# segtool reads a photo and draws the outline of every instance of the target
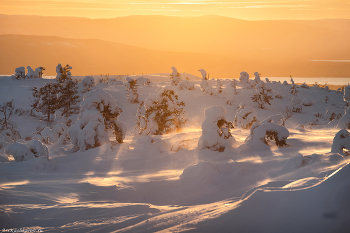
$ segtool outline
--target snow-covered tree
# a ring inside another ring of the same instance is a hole
[[[172,72],[170,76],[171,81],[171,85],[176,86],[177,86],[181,79],[181,75],[180,75],[175,67],[172,67]]]
[[[2,135],[9,138],[14,141],[21,138],[21,136],[19,132],[17,130],[17,124],[13,121],[11,121],[11,116],[13,115],[15,107],[14,108],[13,100],[9,101],[8,101],[1,105],[0,106],[0,112],[4,113],[3,114],[3,118],[0,119],[0,129],[1,135]]]
[[[69,80],[71,80],[71,74],[70,70],[73,68],[67,64],[66,66],[62,67],[63,66],[59,63],[56,68],[56,74],[57,72],[56,79],[59,83],[63,82],[68,79]]]
[[[57,91],[61,94],[59,94],[59,108],[62,109],[62,115],[68,118],[73,114],[78,112],[80,107],[76,104],[80,101],[80,97],[78,95],[78,84],[76,81],[70,80],[67,79],[59,85],[59,90]]]
[[[294,82],[293,78],[291,77],[292,86],[291,89],[291,94],[296,95],[298,91],[297,87],[298,89],[298,87]]]
[[[249,74],[246,72],[244,71],[240,73],[240,79],[239,77],[240,82],[244,83],[248,83],[249,81]]]
[[[202,76],[202,80],[207,80],[208,79],[207,76],[207,72],[203,69],[199,69],[198,71],[200,72]]]
[[[232,123],[226,121],[226,109],[222,106],[213,106],[205,109],[205,119],[202,124],[202,134],[199,140],[198,145],[199,149],[203,149],[207,148],[214,151],[218,151],[222,152],[225,148],[230,147],[235,143],[235,138],[231,135],[230,130],[233,126]]]
[[[257,122],[251,127],[251,134],[247,137],[245,141],[248,145],[263,149],[264,148],[268,145],[270,141],[275,141],[275,142],[278,147],[282,147],[287,146],[286,139],[287,139],[289,135],[289,131],[284,127],[273,123],[269,123],[261,124]]]
[[[25,79],[25,67],[19,67],[15,69],[15,74],[11,76],[11,78],[17,80],[21,79]]]
[[[27,69],[28,71],[25,77],[29,79],[40,78],[42,78],[43,72],[46,69],[43,67],[39,67],[34,70],[29,66],[27,66]]]
[[[246,129],[249,129],[252,125],[253,123],[258,121],[257,118],[258,117],[257,113],[254,108],[249,106],[247,107],[241,106],[237,111],[234,122],[236,126]]]
[[[188,80],[181,80],[178,85],[177,84],[179,90],[194,90],[195,88],[195,87],[194,83]]]
[[[13,114],[14,109],[15,109],[13,102],[13,100],[9,101],[8,101],[3,104],[0,105],[0,112],[4,113],[3,114],[3,118],[1,118],[1,127],[2,129],[6,129],[8,128],[10,123],[10,119]]]
[[[45,143],[47,144],[51,143],[55,143],[62,137],[61,141],[66,141],[67,137],[68,130],[67,126],[61,123],[57,123],[59,124],[55,124],[55,125],[51,130],[49,127],[45,127],[40,133],[40,134],[42,138],[41,140]]]
[[[33,109],[44,114],[45,115],[47,115],[47,120],[49,123],[53,120],[51,116],[51,115],[55,113],[56,110],[60,108],[58,94],[59,88],[57,83],[46,83],[43,87],[39,88],[35,87],[32,90],[32,94],[34,98],[34,101],[32,105],[31,105]]]
[[[187,119],[186,114],[183,108],[185,106],[185,102],[178,102],[178,96],[175,92],[174,88],[168,87],[164,87],[160,92],[155,95],[151,95],[143,102],[141,104],[138,110],[137,115],[136,126],[134,130],[135,134],[146,135],[151,134],[156,135],[160,135],[180,130],[185,124]]]
[[[117,106],[116,102],[110,94],[99,88],[98,90],[88,93],[84,96],[84,100],[81,105],[80,112],[77,122],[69,128],[68,133],[72,141],[75,150],[79,150],[83,151],[100,146],[101,145],[109,142],[109,137],[107,132],[111,132],[115,137],[117,142],[122,143],[125,137],[126,131],[126,125],[122,122],[117,120],[122,110]]]
[[[257,85],[258,84],[261,82],[260,75],[258,72],[255,72],[254,75],[255,76],[254,81]]]
[[[139,103],[139,99],[138,98],[139,95],[137,91],[138,84],[137,86],[137,81],[129,77],[127,77],[126,80],[127,81],[125,85],[127,92],[127,96],[128,100],[132,103]]]
[[[336,134],[333,140],[333,143],[331,148],[331,152],[334,153],[338,153],[342,155],[349,155],[344,153],[346,149],[348,154],[350,150],[350,134],[347,130],[343,129]]]
[[[88,92],[92,90],[92,88],[95,84],[94,78],[90,76],[86,76],[79,84],[79,88],[78,86],[80,92],[83,93],[84,93]]]
[[[271,105],[270,100],[272,100],[273,99],[271,91],[271,89],[268,89],[262,81],[261,83],[257,84],[256,87],[256,94],[251,97],[253,101],[257,103],[259,108],[263,109],[266,107],[263,105],[267,104]]]
[[[210,84],[209,80],[203,79],[200,84],[202,91],[208,94],[213,95],[215,93],[215,89],[213,89],[213,88]]]

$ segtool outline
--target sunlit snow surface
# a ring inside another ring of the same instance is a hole
[[[251,132],[239,127],[231,131],[238,144],[236,148],[218,152],[207,149],[199,150],[197,146],[206,107],[221,105],[227,109],[226,120],[232,121],[242,100],[249,106],[256,107],[251,100],[252,90],[237,89],[241,92],[236,97],[232,94],[228,81],[223,81],[225,93],[212,96],[199,91],[199,81],[195,81],[196,90],[178,90],[179,99],[185,102],[185,109],[189,117],[188,125],[182,133],[154,136],[166,142],[169,150],[162,152],[145,143],[136,148],[136,142],[141,136],[132,136],[131,131],[135,125],[135,116],[138,105],[127,102],[125,86],[98,84],[96,88],[102,88],[114,97],[123,111],[119,119],[127,124],[128,130],[125,142],[119,145],[114,142],[83,152],[69,153],[72,144],[49,144],[50,164],[38,158],[22,162],[0,162],[0,229],[17,228],[40,229],[44,232],[266,232],[350,232],[350,169],[349,160],[337,154],[330,153],[333,139],[339,129],[329,126],[313,125],[301,130],[295,128],[300,124],[312,121],[314,112],[324,112],[330,104],[344,105],[342,95],[334,91],[328,92],[320,88],[299,89],[298,95],[302,98],[313,98],[314,104],[293,115],[285,124],[290,134],[287,140],[289,147],[279,148],[272,144],[269,148],[262,150],[247,147],[244,141]],[[3,102],[14,98],[15,107],[30,108],[30,89],[34,86],[40,86],[49,80],[35,80],[13,81],[7,78],[0,78],[0,98]],[[290,85],[285,86],[275,83],[267,83],[268,87],[281,94],[284,99],[274,99],[266,110],[256,109],[260,122],[273,114],[281,114],[282,108],[291,102]],[[29,116],[13,116],[22,137],[35,131],[37,126],[46,126],[45,122]],[[160,77],[167,78],[162,74],[149,86],[139,87],[140,101],[167,86],[171,81],[159,82]],[[226,105],[226,99],[234,97],[233,105]],[[179,148],[179,143],[186,140],[186,147]],[[329,103],[325,103],[324,96],[329,96]],[[4,156],[3,147],[0,152]]]

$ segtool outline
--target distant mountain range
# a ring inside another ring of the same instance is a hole
[[[237,78],[242,70],[253,74],[256,70],[264,76],[297,76],[350,77],[350,62],[326,62],[310,60],[350,60],[350,20],[277,21],[247,21],[217,16],[190,17],[138,16],[120,17],[112,19],[94,19],[67,17],[21,16],[0,15],[0,74],[12,74],[17,66],[45,66],[47,75],[54,75],[56,63],[69,64],[73,67],[72,73],[78,75],[119,74],[171,72],[171,67],[175,66],[180,72],[199,74],[198,69],[205,68],[212,78]]]

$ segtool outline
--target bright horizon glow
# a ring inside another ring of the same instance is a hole
[[[65,16],[74,17],[84,17],[93,19],[98,18],[112,18],[133,15],[155,15],[178,16],[193,16],[216,15],[247,20],[265,20],[288,19],[305,19],[309,20],[314,19],[339,18],[350,19],[350,0],[285,0],[281,1],[273,0],[255,0],[241,1],[223,0],[219,1],[205,0],[132,0],[132,2],[125,0],[119,0],[115,1],[109,0],[104,0],[100,1],[94,0],[75,0],[71,1],[61,0],[39,0],[35,1],[25,0],[2,0],[0,3],[0,14],[15,15]]]

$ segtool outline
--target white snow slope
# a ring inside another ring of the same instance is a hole
[[[266,104],[264,109],[259,109],[250,97],[256,93],[254,89],[243,89],[247,84],[237,84],[238,95],[234,95],[230,80],[222,80],[223,88],[221,93],[207,94],[200,89],[200,80],[191,79],[195,84],[195,90],[176,90],[180,101],[184,101],[188,120],[182,132],[153,136],[134,136],[131,131],[135,126],[136,114],[139,104],[130,103],[124,86],[101,83],[94,86],[93,90],[102,89],[111,95],[122,110],[119,120],[125,123],[128,129],[124,143],[118,144],[110,134],[111,143],[85,151],[72,152],[72,142],[64,144],[61,139],[52,144],[45,144],[49,151],[49,160],[39,157],[20,162],[6,161],[5,147],[13,143],[1,137],[0,149],[0,201],[0,229],[23,228],[40,230],[44,232],[265,232],[273,233],[288,232],[350,232],[350,168],[348,156],[330,152],[334,137],[340,129],[337,125],[339,118],[330,122],[324,118],[327,108],[332,106],[344,114],[346,109],[342,93],[329,92],[319,87],[298,88],[298,96],[302,99],[308,98],[314,101],[311,106],[302,106],[301,113],[295,113],[284,122],[290,136],[286,139],[287,147],[278,147],[272,142],[267,146],[252,146],[245,141],[251,132],[238,126],[230,131],[237,143],[231,148],[227,148],[222,152],[198,148],[198,141],[202,133],[201,126],[205,118],[204,109],[216,105],[223,106],[227,109],[226,120],[232,123],[240,106],[253,107],[257,112],[258,120],[262,121],[273,115],[283,114],[284,107],[292,103],[291,85],[284,85],[274,82],[264,84],[272,90],[273,97],[278,93],[283,97],[271,99],[271,105]],[[12,99],[16,108],[30,109],[31,99],[31,89],[35,86],[40,87],[55,80],[38,79],[24,80],[12,80],[8,77],[0,77],[0,105]],[[17,128],[22,138],[16,142],[25,144],[24,138],[35,135],[37,127],[44,127],[48,124],[39,117],[24,115],[13,115],[11,120],[17,122]],[[143,100],[171,84],[167,74],[162,81],[152,80],[150,85],[138,86],[139,100]],[[215,89],[216,80],[208,80]],[[62,122],[60,118],[56,118],[56,123]]]

